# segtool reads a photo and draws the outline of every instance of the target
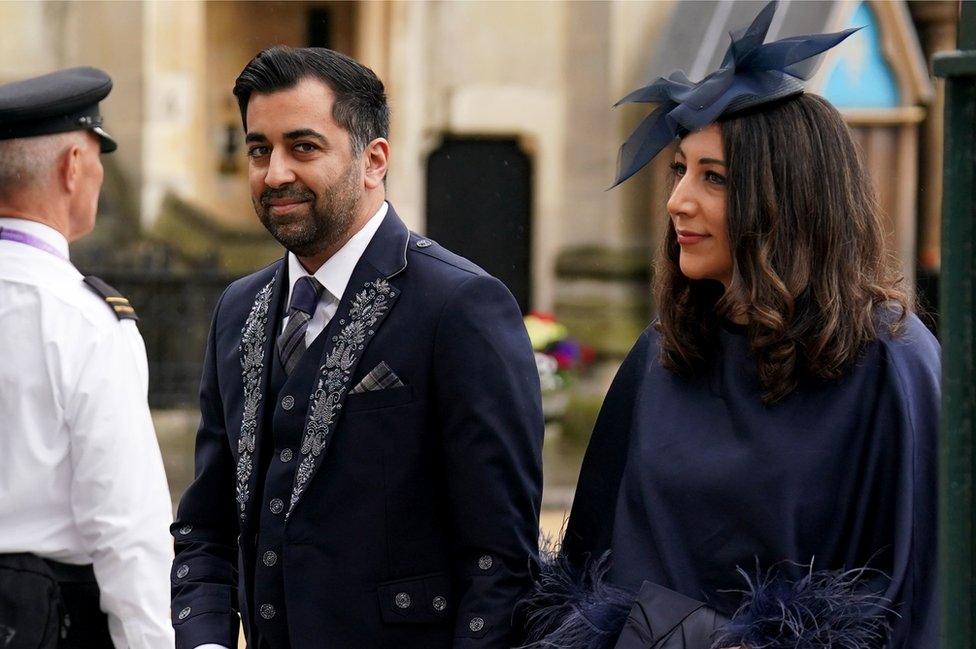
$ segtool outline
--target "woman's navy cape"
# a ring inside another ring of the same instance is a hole
[[[742,331],[720,330],[713,367],[703,376],[683,380],[660,365],[659,333],[649,328],[640,338],[611,385],[586,454],[562,548],[567,563],[581,567],[610,553],[606,577],[614,586],[635,594],[646,580],[701,602],[732,619],[739,638],[772,633],[785,622],[798,637],[807,637],[819,627],[852,638],[872,638],[890,626],[888,649],[919,649],[937,644],[936,471],[940,364],[938,343],[914,315],[908,315],[899,334],[891,335],[881,323],[878,337],[840,381],[802,384],[796,392],[773,406],[764,406],[747,337]],[[873,647],[883,644],[811,644],[806,646]]]

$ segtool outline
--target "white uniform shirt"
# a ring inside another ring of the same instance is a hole
[[[159,449],[147,403],[148,373],[144,342],[133,320],[119,320],[104,300],[84,285],[82,276],[67,259],[68,247],[63,235],[44,225],[20,219],[0,218],[0,226],[27,232],[59,250],[66,259],[19,242],[0,240],[0,553],[28,552],[68,564],[92,564],[115,647],[172,649],[174,638],[169,615],[169,574],[173,553],[168,527],[172,521],[172,507]]]

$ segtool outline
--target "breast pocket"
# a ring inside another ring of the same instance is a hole
[[[410,403],[415,399],[412,387],[408,385],[402,386],[352,394],[348,394],[343,409],[348,412],[386,408]]]

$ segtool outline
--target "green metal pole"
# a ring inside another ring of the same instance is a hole
[[[944,186],[942,225],[940,306],[943,361],[940,455],[940,571],[942,606],[942,649],[972,649],[976,644],[976,600],[973,595],[976,584],[976,492],[973,487],[976,474],[976,304],[976,1],[961,2],[958,50],[937,54],[933,61],[935,74],[946,79]]]

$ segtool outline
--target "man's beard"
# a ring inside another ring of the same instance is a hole
[[[300,257],[311,257],[323,252],[346,237],[355,219],[358,200],[356,189],[358,182],[355,164],[350,164],[347,173],[332,186],[325,189],[319,196],[303,185],[296,183],[280,188],[266,188],[259,199],[252,199],[255,210],[261,222],[275,239],[287,249]],[[294,212],[279,216],[272,214],[270,201],[283,198],[307,202]]]

